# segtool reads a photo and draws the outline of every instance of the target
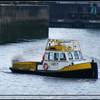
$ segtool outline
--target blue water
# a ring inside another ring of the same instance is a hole
[[[10,44],[0,45],[0,99],[33,99],[31,98],[38,99],[84,99],[100,99],[100,29],[84,29],[66,28],[49,28],[49,35],[47,39],[42,39],[28,40],[31,42],[8,43]],[[63,78],[59,78],[44,76],[37,75],[21,74],[13,74],[9,69],[12,65],[12,60],[17,59],[15,60],[22,61],[41,61],[42,59],[42,55],[44,54],[45,48],[48,38],[61,39],[72,39],[79,40],[81,47],[84,59],[86,59],[90,61],[93,59],[98,65],[98,79],[83,79]]]

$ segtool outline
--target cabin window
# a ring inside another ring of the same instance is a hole
[[[65,53],[60,53],[60,60],[66,60]]]
[[[79,54],[80,59],[83,59],[82,53],[80,51]]]
[[[48,54],[48,60],[53,60],[53,54],[54,53],[50,52]]]
[[[59,56],[59,53],[54,53],[54,60],[58,60]]]
[[[77,51],[75,51],[74,54],[75,59],[79,59],[79,57]]]
[[[69,60],[72,60],[73,58],[72,54],[69,52],[68,54]]]

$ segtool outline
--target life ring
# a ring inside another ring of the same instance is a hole
[[[48,64],[46,63],[44,63],[43,67],[46,71],[48,68]],[[46,64],[46,68],[45,66]]]

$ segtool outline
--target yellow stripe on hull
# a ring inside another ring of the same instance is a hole
[[[21,62],[13,64],[13,67],[16,68],[28,69],[32,69],[36,70],[36,62]]]
[[[84,63],[82,64],[73,65],[69,66],[66,66],[63,68],[57,71],[69,71],[76,70],[87,69],[91,68],[91,64],[89,63]]]

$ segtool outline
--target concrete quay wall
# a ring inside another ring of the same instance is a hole
[[[45,5],[0,5],[0,43],[13,42],[14,42],[18,39],[35,39],[44,38],[48,38],[48,34],[49,20],[49,6]]]

